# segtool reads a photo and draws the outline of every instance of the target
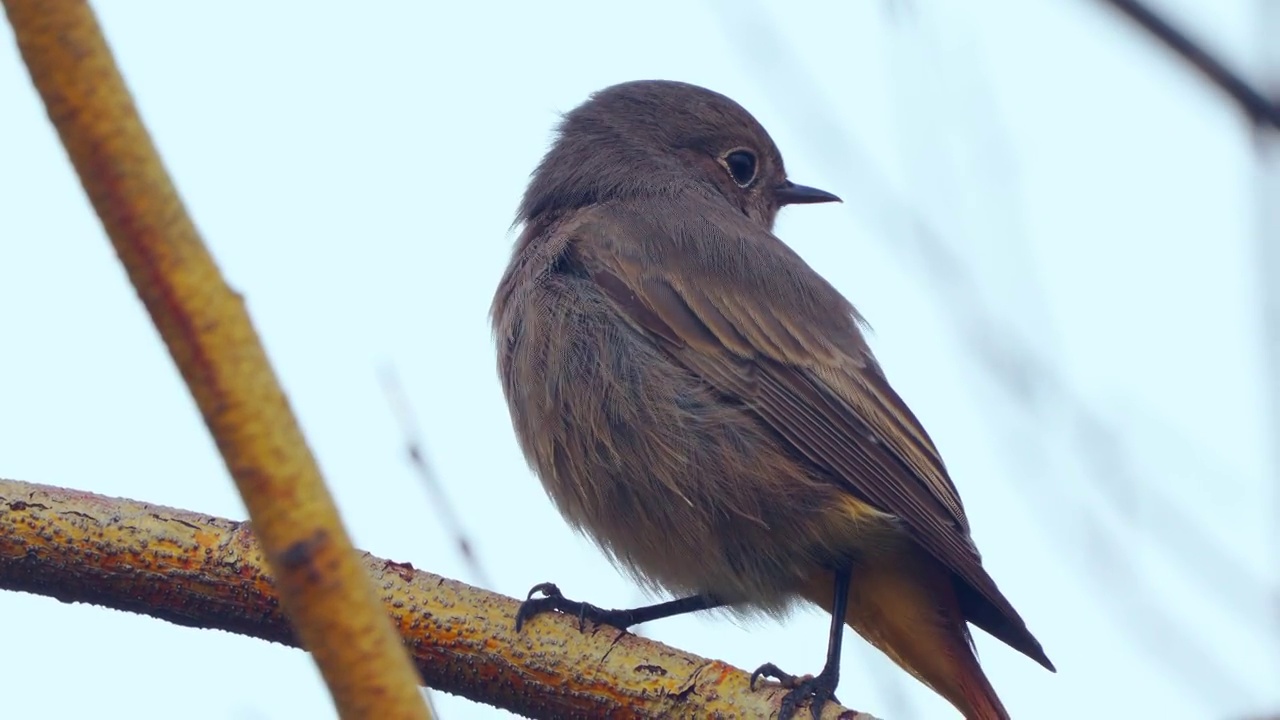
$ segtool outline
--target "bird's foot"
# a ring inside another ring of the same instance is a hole
[[[810,712],[813,720],[819,720],[823,708],[827,702],[839,702],[834,693],[839,681],[838,666],[825,668],[817,675],[794,676],[783,671],[772,663],[766,663],[751,673],[750,686],[753,691],[757,681],[761,676],[778,680],[783,687],[789,690],[780,703],[778,720],[791,720],[805,700],[810,700]]]
[[[564,597],[556,584],[547,582],[536,585],[529,591],[526,599],[520,606],[516,614],[515,628],[518,633],[524,624],[535,616],[550,611],[555,611],[578,617],[579,631],[584,631],[587,620],[597,624],[606,624],[625,631],[636,622],[631,610],[606,610],[584,602],[574,601]],[[540,592],[542,597],[533,597]]]

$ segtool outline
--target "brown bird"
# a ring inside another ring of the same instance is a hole
[[[533,588],[517,617],[517,628],[535,614],[554,609],[623,628],[671,615],[717,607],[777,613],[801,597],[833,614],[826,664],[817,676],[794,677],[767,663],[752,675],[777,678],[788,688],[779,715],[788,719],[808,699],[814,719],[837,687],[843,622],[974,720],[1009,717],[977,662],[966,622],[974,624],[1053,671],[1040,645],[982,565],[960,498],[929,435],[888,382],[862,334],[864,322],[852,304],[770,231],[784,205],[838,201],[835,195],[788,181],[780,152],[764,128],[736,102],[704,88],[670,81],[638,81],[608,87],[565,116],[554,144],[534,173],[518,213],[524,227],[491,306],[501,380],[522,450],[561,514],[642,583],[680,598],[632,610],[606,610],[566,599],[550,582]]]

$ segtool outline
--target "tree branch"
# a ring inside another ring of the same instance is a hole
[[[3,0],[21,55],[87,195],[134,286],[194,398],[255,525],[278,582],[279,593],[305,648],[311,652],[341,716],[347,720],[428,720],[431,716],[417,687],[418,678],[359,563],[351,541],[239,295],[227,285],[193,224],[144,126],[88,1]]]
[[[1132,20],[1189,63],[1230,97],[1255,124],[1268,124],[1280,130],[1280,106],[1272,102],[1224,63],[1145,4],[1137,0],[1103,0]]]
[[[610,627],[592,626],[580,633],[575,619],[560,615],[540,616],[517,635],[513,628],[516,600],[360,552],[362,566],[372,578],[425,683],[439,689],[536,718],[612,717],[617,718],[718,717],[765,718],[776,712],[783,691],[772,682],[751,692],[747,673],[722,662],[701,658]],[[144,614],[184,626],[220,629],[297,647],[297,641],[279,607],[273,581],[248,523],[73,490],[0,479],[0,587]],[[875,720],[869,716],[829,704],[823,719]]]

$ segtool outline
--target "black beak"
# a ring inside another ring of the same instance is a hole
[[[830,202],[843,202],[838,196],[823,190],[807,186],[796,184],[788,180],[782,185],[775,189],[775,195],[780,205],[821,203]]]

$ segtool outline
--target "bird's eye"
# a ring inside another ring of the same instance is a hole
[[[744,150],[735,150],[724,157],[725,164],[733,180],[741,187],[746,187],[755,179],[757,168],[756,157],[751,152]]]

